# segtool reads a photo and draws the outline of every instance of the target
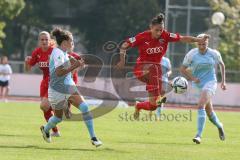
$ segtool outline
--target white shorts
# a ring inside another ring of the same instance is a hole
[[[71,94],[67,94],[58,92],[53,89],[50,87],[49,86],[48,93],[48,99],[50,103],[53,110],[60,110],[65,108],[68,107],[68,99],[70,98]]]
[[[215,81],[210,81],[206,83],[203,87],[204,88],[199,88],[195,86],[193,87],[196,88],[197,92],[198,96],[199,95],[204,91],[206,91],[207,92],[209,96],[211,96],[215,95],[217,88],[217,82]]]

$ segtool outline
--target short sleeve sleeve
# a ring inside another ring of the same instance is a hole
[[[167,32],[167,36],[168,42],[176,42],[180,41],[180,34],[178,33],[173,33]]]
[[[126,41],[130,46],[131,47],[135,47],[139,45],[143,42],[144,38],[143,34],[141,33],[140,33],[135,36],[127,39]]]
[[[223,63],[223,62],[220,52],[216,50],[214,50],[214,54],[215,52],[214,57],[217,64],[222,63]]]
[[[62,51],[58,49],[54,49],[52,55],[54,56],[52,57],[54,62],[54,67],[56,68],[60,66],[64,65],[64,61],[65,63],[64,58],[65,57],[63,52]]]
[[[12,69],[10,65],[8,65],[8,73],[11,74],[12,74]]]

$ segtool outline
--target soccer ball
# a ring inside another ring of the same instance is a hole
[[[184,77],[178,76],[179,77],[175,77],[172,82],[172,87],[174,92],[178,94],[181,94],[187,91],[188,86],[188,82]]]
[[[224,23],[225,19],[225,17],[223,13],[221,12],[215,12],[212,16],[212,23],[215,25],[222,25]]]

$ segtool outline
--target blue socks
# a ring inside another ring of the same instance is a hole
[[[90,112],[88,110],[88,105],[84,102],[82,102],[79,106],[79,110],[82,112],[83,116],[83,120],[84,120],[88,130],[91,138],[96,137],[94,132],[93,123],[92,116]]]
[[[88,130],[91,138],[96,137],[94,132],[92,116],[88,110],[88,105],[84,102],[82,102],[79,106],[79,110],[82,112],[83,116],[83,120],[84,120]],[[55,116],[52,116],[49,120],[47,124],[44,126],[44,130],[46,133],[50,133],[49,132],[52,128],[57,127],[55,126],[63,120]]]
[[[160,118],[163,107],[163,104],[157,108],[156,113],[157,118]]]
[[[206,114],[205,109],[200,109],[198,110],[198,114],[197,129],[197,136],[200,136],[201,138],[202,134],[206,121]]]
[[[51,117],[48,121],[48,123],[44,126],[44,130],[46,133],[50,133],[49,132],[52,128],[57,127],[55,126],[63,120],[59,118],[54,115],[54,116]]]
[[[210,121],[218,128],[222,128],[222,124],[218,118],[215,112],[212,112],[209,118]]]

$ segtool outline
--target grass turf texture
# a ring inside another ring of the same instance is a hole
[[[131,108],[127,109],[119,108],[99,118],[95,119],[95,127],[97,134],[104,144],[101,148],[96,148],[91,145],[86,128],[83,122],[64,122],[60,125],[62,137],[57,138],[53,138],[53,143],[48,144],[43,141],[39,128],[41,124],[45,124],[42,114],[37,103],[0,103],[0,160],[45,160],[101,160],[101,159],[108,160],[145,160],[149,159],[153,160],[157,159],[180,160],[202,160],[206,159],[211,160],[229,160],[240,159],[240,142],[239,117],[240,113],[228,112],[216,112],[220,118],[224,123],[227,139],[223,142],[219,140],[217,130],[209,121],[207,121],[201,145],[193,144],[192,139],[196,130],[196,111],[192,111],[192,122],[189,116],[187,121],[180,118],[180,122],[174,121],[146,121],[146,117],[139,122],[135,121],[125,120],[125,113],[132,114],[134,110]],[[167,109],[162,112],[168,115],[172,114],[176,115],[178,114],[190,116],[189,110],[170,110]]]

